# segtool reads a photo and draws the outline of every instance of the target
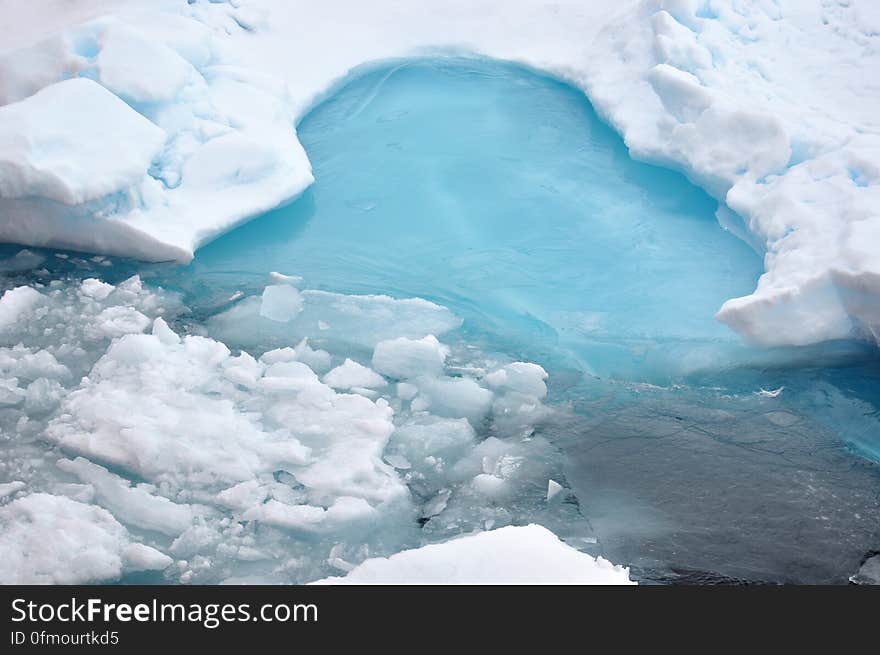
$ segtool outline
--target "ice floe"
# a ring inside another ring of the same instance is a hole
[[[632,584],[627,568],[615,566],[601,557],[595,558],[574,549],[560,541],[553,533],[538,525],[502,528],[398,553],[387,558],[368,559],[343,577],[332,577],[317,582],[317,584],[438,584],[445,585],[468,584],[594,584],[607,585]]]

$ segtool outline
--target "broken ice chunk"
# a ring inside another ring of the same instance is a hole
[[[167,345],[175,345],[180,343],[180,338],[168,325],[166,321],[159,317],[154,320],[152,331],[152,334],[157,337],[162,344]]]
[[[268,494],[266,486],[254,479],[243,482],[223,490],[217,494],[216,498],[219,503],[232,509],[245,510],[263,503]]]
[[[308,337],[304,337],[293,349],[289,346],[266,351],[259,360],[265,364],[275,364],[279,362],[301,362],[317,373],[321,373],[330,370],[331,356],[327,351],[310,347]]]
[[[880,554],[874,554],[864,560],[857,573],[849,578],[853,584],[868,585],[880,585]]]
[[[131,549],[132,541],[125,528],[107,511],[99,507],[78,502],[65,497],[41,493],[35,493],[15,500],[0,509],[0,558],[5,564],[0,570],[0,584],[74,584],[91,583],[117,579],[125,571],[159,568],[166,560],[159,552],[147,547]]]
[[[245,388],[250,389],[257,387],[259,379],[263,372],[263,364],[257,361],[249,354],[245,352],[241,352],[239,356],[227,360],[222,364],[224,375],[227,379]]]
[[[442,373],[443,366],[449,353],[449,348],[439,342],[435,336],[429,335],[421,339],[411,339],[404,337],[382,341],[376,345],[372,360],[373,368],[382,374],[399,379],[413,378],[422,375],[438,375]]]
[[[260,315],[273,321],[285,323],[297,316],[303,310],[303,302],[300,292],[294,287],[287,284],[267,286],[263,291],[260,309]]]
[[[150,324],[149,318],[132,307],[122,306],[114,306],[104,309],[97,317],[96,332],[102,336],[109,338],[115,338],[123,335],[143,332]]]
[[[80,292],[85,296],[100,301],[105,300],[110,293],[116,288],[112,285],[101,281],[95,278],[88,278],[83,280],[80,286]]]
[[[396,469],[401,470],[406,470],[411,468],[411,463],[403,455],[395,454],[386,454],[383,458],[386,462]]]
[[[5,291],[0,299],[0,329],[15,326],[17,321],[22,320],[26,315],[43,297],[41,293],[30,287],[24,286],[21,286]]]
[[[274,284],[285,284],[293,286],[297,286],[303,282],[303,278],[299,276],[292,276],[273,271],[268,275]]]
[[[329,509],[312,505],[290,505],[271,499],[265,503],[251,508],[241,516],[246,520],[255,520],[272,526],[296,531],[319,532],[332,529],[345,524],[373,519],[379,514],[368,502],[361,498],[342,496],[335,500]]]
[[[422,518],[430,518],[439,514],[445,509],[448,503],[451,493],[451,489],[441,489],[435,496],[424,505],[422,512]]]
[[[317,372],[322,372],[331,368],[331,357],[329,353],[323,350],[311,348],[308,343],[308,338],[303,338],[294,349],[295,359],[304,363]]]
[[[782,386],[778,388],[773,390],[768,390],[761,388],[758,392],[754,392],[759,396],[763,397],[776,398],[781,394],[785,387]]]
[[[25,488],[26,484],[21,481],[12,481],[12,482],[0,484],[0,499],[4,498],[13,494]]]
[[[438,378],[420,378],[417,382],[420,392],[420,397],[419,409],[424,408],[430,409],[431,413],[445,417],[455,418],[462,417],[469,419],[472,423],[481,421],[490,408],[493,396],[492,392],[484,388],[471,378],[465,378],[440,377]]]
[[[358,387],[368,389],[383,387],[387,385],[386,381],[374,371],[348,358],[343,364],[333,369],[324,376],[323,381],[330,386],[336,389],[350,389]]]
[[[0,261],[0,272],[15,272],[28,270],[36,268],[42,264],[45,260],[43,256],[26,249],[22,249],[13,257]]]
[[[25,390],[25,411],[30,414],[43,414],[47,413],[56,407],[60,402],[64,394],[63,387],[56,381],[43,378],[38,378],[29,384]]]
[[[111,20],[104,31],[100,50],[96,59],[98,80],[103,86],[123,98],[134,103],[159,103],[172,101],[189,81],[198,75],[192,65],[165,44],[146,37],[137,31],[120,22]]]
[[[172,558],[151,547],[138,543],[131,543],[125,549],[122,554],[124,564],[126,569],[136,571],[160,571],[165,569],[173,563]]]
[[[497,500],[501,498],[507,490],[507,486],[504,479],[495,475],[483,473],[474,477],[472,482],[473,488],[481,494],[489,498]]]
[[[342,556],[344,548],[342,544],[335,544],[331,550],[327,560],[327,563],[332,567],[347,573],[354,569],[355,565],[343,559]]]
[[[8,379],[0,379],[0,407],[7,406],[15,406],[21,403],[25,399],[26,392],[18,386],[18,378],[10,378]]]
[[[194,512],[191,506],[174,502],[164,497],[154,494],[147,485],[132,485],[129,481],[82,457],[71,459],[62,459],[57,462],[58,468],[76,477],[82,482],[92,485],[95,491],[95,499],[116,517],[127,524],[147,530],[155,531],[171,536],[177,536],[189,527],[193,520]]]
[[[286,391],[300,391],[321,385],[315,373],[306,365],[297,361],[288,361],[272,364],[266,369],[265,374],[258,383],[261,390],[281,392]]]
[[[544,398],[547,393],[546,380],[548,375],[542,367],[536,364],[524,362],[514,362],[486,376],[486,382],[493,388],[509,390],[537,398]]]

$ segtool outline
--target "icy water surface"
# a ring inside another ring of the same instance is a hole
[[[305,117],[297,129],[314,167],[316,184],[299,199],[234,231],[203,248],[189,267],[94,263],[81,257],[42,264],[117,281],[137,270],[147,282],[181,290],[186,308],[173,323],[178,329],[201,332],[256,354],[309,337],[313,346],[369,364],[373,345],[384,337],[419,333],[418,322],[431,321],[452,349],[448,375],[477,377],[506,361],[534,361],[549,371],[547,410],[527,420],[503,415],[511,394],[497,398],[489,418],[471,415],[479,445],[462,457],[458,472],[408,482],[410,492],[423,504],[420,516],[403,518],[368,543],[375,553],[469,530],[531,520],[543,522],[577,546],[628,566],[641,581],[744,582],[847,582],[866,553],[880,547],[880,432],[879,362],[870,350],[854,344],[833,344],[804,351],[747,348],[712,316],[725,299],[749,293],[762,270],[760,255],[717,225],[714,202],[679,174],[631,161],[620,138],[598,120],[582,92],[517,67],[472,59],[393,63],[357,74]],[[351,302],[314,291],[304,294],[305,310],[287,324],[260,319],[258,300],[271,270],[303,277],[298,287],[340,293],[426,298],[464,320],[460,328],[436,311],[394,310],[386,326],[351,313]],[[397,399],[395,408],[410,424],[390,438],[385,457],[404,477],[424,434],[412,426],[415,407]],[[480,495],[454,476],[501,476],[505,467],[519,470],[511,493]],[[549,476],[569,489],[550,507],[542,499]],[[357,561],[366,546],[353,542],[337,553]],[[307,552],[279,537],[271,548]],[[241,564],[242,572],[266,575],[267,567]]]
[[[619,137],[599,121],[579,90],[515,67],[478,61],[452,60],[402,63],[359,76],[308,115],[298,128],[318,183],[294,204],[267,215],[202,249],[188,274],[226,287],[267,270],[295,271],[317,288],[423,297],[447,306],[467,320],[469,330],[481,331],[530,358],[553,358],[602,375],[665,377],[738,354],[736,336],[711,318],[725,299],[750,293],[762,269],[759,255],[717,226],[714,201],[677,174],[632,161]]]

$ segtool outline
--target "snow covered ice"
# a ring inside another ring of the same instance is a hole
[[[132,256],[149,260],[188,260],[197,246],[244,219],[297,196],[312,180],[308,161],[296,137],[284,83],[267,75],[226,64],[210,29],[201,22],[170,13],[146,11],[131,23],[109,16],[78,24],[18,51],[0,53],[0,110],[0,142],[4,155],[0,178],[0,207],[5,215],[2,238],[16,242]],[[57,120],[45,115],[60,106],[67,108]],[[16,10],[2,5],[4,14]]]
[[[631,576],[646,580],[699,579],[836,582],[873,577],[863,554],[876,549],[877,368],[880,327],[880,88],[871,73],[880,63],[880,12],[872,2],[637,0],[620,3],[479,0],[433,4],[331,0],[291,9],[283,0],[33,3],[0,0],[7,26],[0,42],[0,241],[16,244],[0,253],[0,582],[64,583],[142,580],[184,582],[629,582]],[[523,560],[546,559],[525,578]]]
[[[488,0],[429,9],[395,3],[367,8],[339,0],[294,12],[278,0],[244,0],[233,3],[123,3],[110,18],[79,19],[106,10],[106,4],[93,0],[52,19],[5,2],[3,12],[19,18],[20,31],[2,53],[0,95],[6,115],[20,113],[38,102],[40,89],[77,101],[67,77],[93,78],[109,93],[84,120],[99,129],[119,111],[110,94],[128,102],[126,125],[135,125],[138,113],[166,132],[165,146],[146,163],[142,157],[155,147],[156,130],[131,133],[126,165],[105,176],[113,151],[97,151],[79,180],[63,178],[64,170],[84,152],[75,145],[81,128],[33,137],[52,139],[58,155],[43,166],[43,176],[64,179],[64,204],[48,188],[21,201],[22,158],[4,170],[1,196],[5,213],[20,217],[3,223],[3,238],[32,245],[69,247],[153,259],[190,259],[195,248],[246,219],[297,196],[312,182],[309,163],[292,126],[339,77],[360,64],[447,47],[518,61],[554,73],[584,89],[601,115],[620,131],[634,157],[679,168],[717,200],[719,217],[765,252],[765,272],[753,293],[729,299],[717,316],[747,338],[761,344],[806,344],[855,336],[873,340],[878,327],[877,170],[876,84],[864,72],[876,67],[878,11],[870,1],[837,5],[789,0],[776,4],[648,0],[614,7],[566,0],[548,11],[541,3]],[[342,13],[352,18],[341,26],[335,18]],[[62,121],[52,121],[52,130],[64,130]],[[57,26],[49,36],[44,24]]]
[[[171,564],[171,559],[151,547],[132,541],[126,530],[109,512],[93,505],[81,503],[66,497],[41,493],[34,493],[15,500],[0,508],[0,524],[3,528],[0,547],[4,560],[3,571],[0,580],[3,584],[69,584],[117,578],[125,571],[162,570]]]
[[[456,539],[440,545],[430,545],[414,550],[398,553],[386,559],[370,559],[356,567],[344,577],[328,578],[317,583],[353,584],[631,584],[626,571],[600,558],[593,558],[564,545],[549,531],[537,525],[508,527]]]
[[[17,199],[36,196],[67,205],[79,205],[127,187],[138,178],[162,149],[166,136],[164,132],[100,85],[86,78],[74,78],[51,85],[22,101],[0,108],[0,122],[4,131],[0,139],[5,173],[0,190],[4,198]],[[61,117],[56,116],[59,104],[66,108]],[[97,114],[101,117],[100,122],[90,119]]]

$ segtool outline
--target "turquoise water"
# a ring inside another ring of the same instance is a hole
[[[221,286],[239,285],[251,275],[263,280],[266,269],[302,275],[308,286],[323,289],[424,297],[452,308],[474,330],[480,330],[530,359],[554,360],[602,375],[660,378],[732,358],[740,351],[735,334],[712,318],[725,299],[750,293],[762,270],[761,259],[747,245],[720,229],[714,217],[716,203],[678,174],[632,161],[619,137],[599,121],[581,92],[560,82],[508,65],[466,60],[408,62],[360,75],[309,114],[299,126],[299,134],[312,162],[317,183],[297,202],[264,216],[202,249],[187,275]]]
[[[550,373],[550,402],[557,410],[540,431],[564,456],[564,484],[572,489],[607,558],[630,565],[640,580],[846,582],[865,553],[880,547],[880,399],[877,351],[851,343],[827,344],[807,350],[764,350],[744,347],[735,334],[712,318],[724,300],[751,292],[762,269],[761,256],[717,225],[714,201],[679,174],[632,161],[619,137],[599,120],[580,90],[515,66],[479,60],[441,59],[388,64],[356,74],[305,117],[297,129],[315,170],[316,184],[295,202],[260,217],[202,248],[188,267],[118,263],[98,270],[108,280],[138,271],[148,280],[183,290],[196,327],[231,304],[230,297],[261,293],[270,270],[304,277],[304,287],[339,292],[418,296],[444,304],[465,320],[461,329],[442,338],[542,364]],[[88,269],[86,259],[52,260],[46,266]],[[760,392],[783,388],[775,398]]]

